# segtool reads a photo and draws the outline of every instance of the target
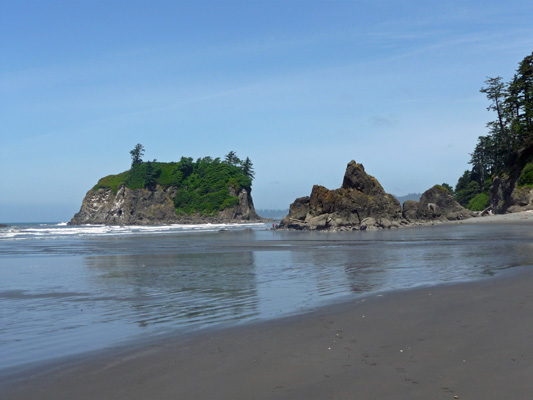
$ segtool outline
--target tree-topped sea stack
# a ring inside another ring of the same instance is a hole
[[[251,188],[254,175],[252,163],[248,157],[243,162],[231,151],[224,160],[208,157],[200,158],[195,161],[191,158],[182,157],[180,161],[166,163],[154,161],[143,162],[141,158],[145,149],[139,144],[131,151],[132,163],[130,170],[103,178],[86,194],[80,210],[69,223],[74,225],[89,224],[127,225],[185,223],[215,223],[260,220],[255,211],[251,194]]]

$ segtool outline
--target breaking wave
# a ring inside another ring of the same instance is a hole
[[[10,226],[0,230],[0,240],[19,239],[35,239],[44,238],[49,239],[65,237],[91,237],[137,235],[146,235],[153,234],[203,232],[214,232],[224,230],[231,230],[231,231],[248,229],[257,230],[263,230],[268,228],[268,224],[262,223],[250,223],[238,224],[234,223],[220,224],[187,224],[159,225],[151,226],[145,225],[125,226],[91,225],[71,226],[64,222],[53,224],[19,224]]]

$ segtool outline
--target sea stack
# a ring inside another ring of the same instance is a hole
[[[399,201],[385,191],[377,179],[365,172],[364,166],[353,161],[348,162],[342,185],[339,189],[331,190],[319,185],[314,185],[310,196],[296,199],[290,206],[289,214],[281,221],[280,228],[284,228],[304,230],[359,230],[398,227],[408,222],[402,217],[402,210]]]

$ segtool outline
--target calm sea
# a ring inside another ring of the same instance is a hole
[[[31,363],[119,345],[128,341],[168,334],[275,318],[305,312],[321,306],[386,291],[445,282],[480,279],[508,268],[533,265],[533,231],[526,225],[451,225],[395,230],[337,233],[271,231],[268,224],[129,227],[84,226],[73,227],[62,224],[19,224],[0,229],[0,372]]]

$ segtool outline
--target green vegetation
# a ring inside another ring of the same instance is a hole
[[[144,155],[144,151],[145,151],[144,147],[142,144],[138,143],[130,152],[132,159],[132,168],[135,166],[140,165],[142,162],[142,156]]]
[[[452,186],[447,183],[443,183],[440,185],[438,185],[439,187],[444,189],[448,191],[450,195],[454,196],[454,191]]]
[[[177,188],[174,204],[178,214],[192,214],[199,213],[210,215],[224,209],[239,204],[238,194],[243,188],[250,192],[254,176],[253,165],[249,157],[243,162],[236,156],[235,152],[230,152],[222,162],[219,158],[203,157],[195,161],[191,158],[182,157],[180,161],[166,163],[154,161],[144,162],[141,158],[144,152],[144,147],[139,144],[130,152],[132,156],[132,164],[130,169],[117,175],[112,175],[102,178],[92,190],[110,189],[116,194],[122,184],[131,189],[143,189],[154,190],[158,185],[164,188],[173,187]]]
[[[517,184],[519,187],[528,186],[533,186],[533,163],[528,163],[523,169],[518,179]]]
[[[467,208],[473,211],[482,211],[486,209],[488,204],[489,198],[487,194],[485,193],[480,193],[470,200],[467,206]]]
[[[486,86],[479,90],[485,94],[490,103],[488,110],[496,113],[496,119],[486,124],[489,132],[486,136],[480,136],[471,158],[470,162],[472,169],[466,171],[458,181],[455,190],[455,198],[460,204],[474,210],[470,207],[481,207],[482,201],[488,194],[494,176],[498,175],[503,176],[511,169],[516,168],[515,164],[520,150],[533,145],[533,53],[520,62],[513,78],[508,83],[504,82],[502,77],[488,78],[485,82]],[[526,185],[533,184],[533,172],[526,172],[527,164],[519,180],[518,185]]]
[[[129,171],[127,171],[117,175],[110,175],[100,179],[98,183],[93,188],[93,190],[97,190],[101,188],[106,189],[108,188],[112,190],[114,194],[116,194],[121,184],[124,184],[129,175]]]

